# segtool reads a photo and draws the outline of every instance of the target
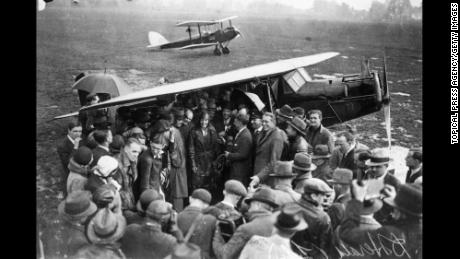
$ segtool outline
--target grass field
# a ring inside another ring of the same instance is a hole
[[[74,76],[83,71],[106,71],[115,73],[126,80],[134,90],[155,86],[160,77],[165,76],[172,82],[199,77],[272,61],[329,51],[341,52],[339,56],[307,69],[312,74],[355,73],[360,71],[360,62],[363,56],[370,58],[371,69],[382,70],[383,47],[386,47],[388,78],[392,94],[392,120],[393,144],[405,147],[422,144],[422,32],[421,23],[404,27],[376,24],[335,23],[322,21],[313,21],[297,17],[269,19],[265,18],[240,16],[234,23],[244,36],[230,43],[230,56],[214,56],[211,49],[180,51],[149,52],[145,50],[148,31],[153,30],[163,34],[168,40],[186,37],[185,29],[173,27],[176,22],[186,19],[204,19],[219,18],[208,14],[162,13],[145,10],[82,8],[50,8],[37,14],[37,205],[38,222],[42,226],[57,216],[57,181],[61,168],[55,149],[58,140],[65,136],[65,127],[67,120],[48,122],[55,116],[74,111],[79,108],[77,97],[70,92]],[[385,132],[383,124],[383,111],[349,122],[356,125],[361,134],[361,141],[372,147],[385,144]]]

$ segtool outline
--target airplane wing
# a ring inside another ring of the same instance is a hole
[[[187,21],[181,22],[176,24],[177,27],[181,27],[196,26],[201,25],[199,26],[208,25],[212,25],[217,23],[217,22],[209,20],[210,21],[198,20],[189,20],[191,21]]]
[[[199,44],[193,44],[189,45],[179,48],[180,50],[191,49],[201,48],[213,46],[217,45],[219,43],[203,43]]]
[[[66,118],[69,117],[78,116],[79,114],[78,110],[77,112],[74,112],[59,116],[54,117],[53,120]]]
[[[256,78],[279,75],[301,67],[304,67],[315,64],[339,55],[339,52],[328,52],[318,54],[295,58],[277,61],[269,63],[239,69],[219,74],[168,84],[155,87],[116,97],[100,103],[89,106],[85,106],[81,110],[88,110],[135,102],[152,98],[158,96],[162,96],[172,94],[176,94],[201,89],[235,83],[248,82]]]

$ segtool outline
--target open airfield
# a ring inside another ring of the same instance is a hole
[[[383,63],[383,50],[386,46],[388,80],[391,92],[391,105],[393,145],[408,147],[422,144],[422,23],[403,26],[395,25],[344,23],[308,20],[301,17],[278,18],[250,17],[234,13],[206,14],[174,13],[162,13],[152,10],[112,8],[56,7],[50,6],[42,12],[37,13],[37,204],[38,223],[43,227],[57,216],[58,194],[57,179],[62,169],[56,151],[57,141],[66,135],[66,125],[70,120],[49,121],[55,116],[75,111],[80,107],[76,96],[72,92],[73,77],[82,71],[115,73],[122,78],[135,90],[156,86],[160,77],[167,77],[171,83],[278,60],[331,51],[341,52],[339,56],[306,69],[312,75],[359,73],[362,56],[370,58],[370,68],[381,71]],[[144,47],[148,45],[147,33],[151,30],[159,32],[169,40],[174,40],[187,37],[186,29],[173,26],[179,21],[190,19],[216,19],[233,15],[240,15],[232,23],[242,32],[243,37],[232,41],[229,46],[231,51],[230,55],[214,56],[211,48],[185,51],[173,50],[150,52]],[[382,111],[348,122],[356,126],[360,134],[360,141],[371,147],[386,146],[386,136]],[[333,130],[340,129],[344,125],[336,125]]]

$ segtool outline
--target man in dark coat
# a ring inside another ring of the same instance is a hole
[[[264,183],[268,176],[268,170],[263,170],[268,167],[273,166],[276,161],[280,160],[283,150],[284,145],[284,141],[282,135],[281,130],[275,126],[275,118],[272,113],[266,112],[263,116],[262,122],[263,126],[263,131],[257,141],[256,146],[254,169],[253,168],[254,175],[250,184],[251,186],[255,186],[260,183]]]
[[[287,154],[287,160],[289,161],[293,160],[296,153],[303,152],[308,152],[311,148],[307,142],[304,138],[305,134],[306,124],[300,118],[294,117],[291,121],[287,121],[286,133],[289,141],[289,146]]]
[[[73,123],[69,123],[67,128],[68,130],[67,135],[61,143],[57,147],[57,152],[63,168],[62,174],[61,176],[62,190],[65,195],[67,195],[67,179],[69,172],[68,166],[71,158],[77,149],[78,149],[81,138],[82,131],[82,127],[79,123],[75,123],[71,122]]]
[[[127,218],[134,214],[136,209],[135,199],[133,190],[135,181],[136,181],[138,176],[137,165],[138,157],[141,152],[141,145],[137,140],[130,138],[125,144],[119,154],[114,157],[118,161],[119,173],[120,177],[119,181],[121,185],[120,194],[122,205],[122,209],[124,214]]]
[[[275,194],[275,200],[278,206],[282,206],[289,203],[297,202],[301,197],[301,195],[293,190],[292,185],[292,180],[298,175],[293,172],[293,161],[276,161],[274,168],[273,173],[269,174],[272,179],[273,187],[272,189]]]
[[[268,188],[262,188],[256,191],[252,197],[244,201],[250,205],[248,212],[250,222],[242,225],[237,228],[230,240],[226,244],[220,232],[219,228],[216,228],[216,233],[214,234],[213,245],[214,251],[218,259],[231,259],[238,258],[242,250],[246,244],[251,238],[252,236],[257,235],[267,237],[271,236],[274,226],[274,217],[272,213],[273,209],[278,207],[276,203],[273,191]]]
[[[147,207],[147,216],[146,221],[142,224],[132,224],[128,226],[122,240],[121,238],[122,249],[127,258],[152,259],[162,259],[173,252],[175,246],[183,240],[182,233],[177,226],[176,220],[177,214],[171,213],[170,208],[163,200],[155,200]],[[162,232],[162,225],[171,220],[172,226],[171,231],[173,235]]]
[[[149,148],[140,155],[138,162],[139,178],[139,193],[135,193],[135,197],[139,197],[141,193],[147,189],[153,189],[160,193],[161,193],[160,189],[161,187],[160,174],[163,167],[162,155],[163,153],[163,145],[159,144],[160,143],[151,142]]]
[[[97,163],[100,157],[108,155],[111,155],[109,147],[110,143],[112,143],[113,137],[110,129],[106,130],[98,130],[94,131],[93,135],[94,139],[97,144],[97,145],[93,150],[92,148],[93,156],[93,162],[91,163],[91,167],[94,167]]]
[[[327,194],[333,191],[322,179],[312,178],[305,181],[304,192],[298,204],[302,207],[302,214],[309,227],[308,229],[296,233],[292,239],[293,242],[299,246],[309,250],[309,256],[316,258],[326,258],[323,253],[328,254],[331,248],[332,230],[331,221],[327,213],[323,209],[321,205],[326,197]],[[295,245],[294,251],[300,255],[302,254]]]
[[[89,243],[85,235],[85,221],[97,211],[97,207],[91,200],[91,194],[86,191],[76,191],[69,194],[58,206],[59,218],[46,227],[42,237],[45,252],[45,256],[51,258],[64,258],[69,257],[76,253],[78,249]]]
[[[423,174],[422,171],[423,164],[422,161],[423,161],[422,156],[422,148],[416,148],[418,149],[413,149],[409,150],[409,152],[406,158],[406,164],[409,168],[408,173],[407,171],[405,182],[408,183],[412,183],[416,182],[416,180],[421,178]]]
[[[230,172],[229,179],[233,179],[238,180],[246,186],[248,184],[250,175],[252,172],[252,148],[253,142],[252,137],[250,132],[246,126],[249,121],[249,115],[238,114],[234,121],[234,125],[238,132],[235,137],[235,138],[231,152],[226,151],[225,155],[230,166]]]
[[[186,165],[187,156],[186,147],[179,129],[174,126],[171,129],[171,135],[169,147],[168,151],[171,164],[170,174],[169,176],[171,196],[171,200],[176,211],[179,212],[183,210],[184,206],[184,200],[188,195],[188,187]],[[184,119],[176,115],[175,120]]]
[[[342,157],[339,162],[337,166],[339,168],[346,168],[352,171],[354,177],[352,178],[357,178],[357,166],[355,160],[355,151],[356,143],[354,137],[351,133],[347,132],[342,132],[337,135],[337,144],[339,147]]]
[[[327,212],[331,219],[331,223],[334,231],[338,225],[342,222],[344,218],[345,208],[347,203],[351,198],[350,188],[350,184],[353,178],[353,174],[351,170],[342,168],[338,168],[334,171],[332,179],[328,182],[333,186],[336,196],[334,201],[330,207]]]
[[[190,242],[200,246],[203,255],[206,259],[215,257],[212,247],[212,240],[213,236],[216,226],[216,218],[212,215],[207,214],[206,216],[202,214],[203,209],[207,208],[211,200],[211,194],[207,190],[203,189],[195,189],[189,199],[190,205],[178,214],[177,221],[178,226],[182,233],[187,233],[189,230],[194,220],[199,216],[202,216],[197,225],[189,241]]]
[[[331,132],[321,124],[322,118],[322,112],[319,110],[310,110],[308,114],[310,124],[306,131],[306,141],[313,147],[319,144],[328,145],[328,151],[330,154],[333,150],[334,146],[333,138]]]

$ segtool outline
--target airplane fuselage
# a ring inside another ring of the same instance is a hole
[[[226,28],[223,30],[218,30],[209,34],[210,33],[201,33],[201,35],[196,35],[192,37],[185,39],[172,42],[161,45],[160,48],[161,49],[180,48],[185,46],[194,44],[211,43],[219,43],[221,44],[232,40],[238,35],[235,31],[230,28]],[[209,47],[208,45],[203,47]],[[209,46],[214,46],[213,44]]]

